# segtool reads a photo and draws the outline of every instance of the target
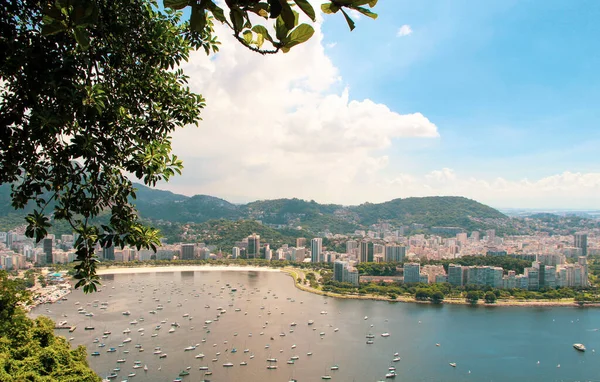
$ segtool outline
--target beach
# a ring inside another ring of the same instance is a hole
[[[133,267],[107,268],[97,269],[97,275],[124,274],[129,274],[166,272],[199,271],[249,271],[272,272],[280,272],[280,269],[276,269],[264,267],[252,266],[243,266],[229,265],[230,266],[195,265],[183,266],[180,265],[176,266],[164,266],[156,267],[150,266],[133,268]]]

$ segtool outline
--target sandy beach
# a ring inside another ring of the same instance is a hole
[[[166,272],[198,271],[249,271],[272,272],[279,272],[280,270],[266,267],[246,266],[240,266],[232,265],[226,266],[196,265],[190,265],[188,266],[167,266],[155,267],[151,266],[134,268],[126,267],[119,268],[115,267],[98,269],[97,274],[99,275],[118,274],[122,274]]]

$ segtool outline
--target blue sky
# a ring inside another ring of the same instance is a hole
[[[250,53],[218,29],[223,46],[219,54],[209,58],[198,52],[184,68],[190,76],[192,87],[208,99],[200,129],[186,129],[174,135],[174,149],[186,162],[186,171],[163,188],[186,194],[212,194],[235,202],[282,197],[292,197],[347,204],[384,201],[399,197],[460,194],[496,207],[547,208],[600,208],[600,171],[598,157],[600,111],[600,1],[430,1],[381,0],[374,10],[380,15],[377,20],[359,17],[356,30],[350,32],[341,14],[325,16],[313,39],[288,53],[265,57]]]
[[[380,17],[374,22],[362,17],[355,32],[349,34],[342,18],[327,18],[323,30],[326,43],[336,43],[329,53],[353,95],[384,103],[397,112],[421,112],[437,125],[441,136],[438,142],[416,147],[402,147],[398,156],[410,155],[417,170],[448,167],[465,174],[498,174],[507,178],[540,177],[564,171],[598,172],[598,158],[600,110],[600,1],[456,1],[382,1],[376,6]],[[394,32],[403,24],[410,25],[413,33],[398,38]]]

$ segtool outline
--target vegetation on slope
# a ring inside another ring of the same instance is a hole
[[[82,345],[72,350],[66,338],[54,336],[54,322],[46,317],[41,316],[34,320],[28,318],[20,304],[29,300],[29,295],[25,289],[25,280],[17,279],[10,279],[5,271],[0,271],[0,381],[6,382],[21,381],[45,381],[52,382],[56,381],[75,382],[100,381],[101,379],[89,368],[86,358],[86,350]]]

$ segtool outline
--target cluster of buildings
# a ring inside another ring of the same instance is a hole
[[[483,235],[476,231],[469,235],[464,232],[456,232],[454,237],[415,235],[404,237],[399,229],[391,233],[383,223],[376,230],[355,232],[356,237],[325,234],[332,240],[345,240],[345,254],[323,249],[323,238],[317,237],[312,239],[298,238],[294,246],[284,245],[276,249],[271,249],[269,243],[261,243],[260,235],[252,234],[235,243],[230,258],[263,258],[269,260],[285,260],[299,262],[325,262],[334,264],[334,277],[336,281],[358,284],[358,274],[356,264],[366,262],[385,262],[404,263],[404,283],[424,282],[428,283],[447,282],[457,286],[471,284],[503,288],[519,288],[533,290],[546,287],[584,287],[588,285],[587,255],[600,255],[600,243],[596,235],[589,237],[587,233],[578,233],[571,236],[549,235],[496,237],[494,230],[488,230]],[[48,236],[37,244],[24,235],[24,229],[0,233],[0,269],[22,269],[37,265],[73,262],[77,256],[73,244],[77,239],[75,235]],[[124,262],[133,260],[214,259],[230,256],[205,243],[161,245],[157,251],[109,247],[96,249],[100,259]],[[447,273],[442,266],[432,265],[420,266],[419,260],[453,259],[471,255],[499,256],[507,254],[532,261],[532,265],[521,276],[510,270],[506,275],[502,268],[486,266],[463,266],[451,264]],[[453,227],[433,227],[441,234],[454,233]],[[566,258],[575,258],[575,262],[568,263]]]
[[[489,286],[494,288],[536,290],[544,288],[571,287],[585,287],[589,286],[587,257],[580,256],[577,263],[566,263],[564,257],[552,255],[538,255],[537,259],[532,262],[532,266],[525,269],[523,274],[517,275],[515,271],[509,271],[505,276],[503,268],[491,266],[463,266],[456,264],[449,264],[447,273],[442,265],[428,265],[422,266],[418,263],[404,263],[404,283],[448,283],[454,286],[474,285],[481,286]]]

